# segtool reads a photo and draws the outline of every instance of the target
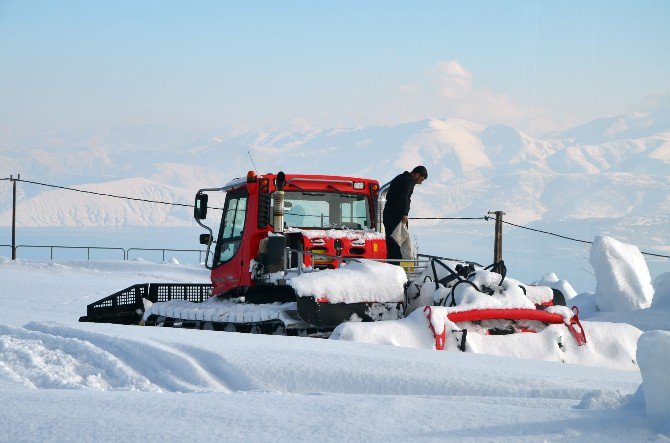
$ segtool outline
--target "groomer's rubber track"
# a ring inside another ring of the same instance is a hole
[[[328,338],[333,329],[321,329],[305,325],[291,327],[287,328],[283,322],[279,320],[275,320],[247,323],[237,323],[182,319],[155,315],[150,315],[144,323],[145,326],[152,326],[207,330],[272,335],[305,336]]]

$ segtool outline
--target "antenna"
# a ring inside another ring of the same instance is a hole
[[[257,168],[250,152],[250,150],[247,150],[249,157],[256,173],[258,176],[258,173]]]

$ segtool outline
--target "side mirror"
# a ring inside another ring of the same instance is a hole
[[[200,194],[200,193],[196,195],[194,207],[194,218],[197,220],[202,220],[206,219],[207,214],[208,196],[207,194]]]
[[[209,245],[211,242],[211,238],[210,234],[201,234],[199,237],[199,243],[203,245]]]

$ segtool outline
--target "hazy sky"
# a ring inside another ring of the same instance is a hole
[[[431,117],[459,117],[482,123],[506,123],[535,134],[626,111],[650,94],[670,91],[670,1],[401,1],[137,1],[29,1],[0,0],[0,131],[31,136],[59,130],[76,131],[93,126],[164,124],[179,128],[206,129],[229,127],[330,127],[396,123]]]

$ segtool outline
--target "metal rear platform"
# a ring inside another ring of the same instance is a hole
[[[212,284],[155,283],[147,283],[134,285],[88,305],[87,310],[87,315],[80,317],[79,322],[113,323],[129,325],[138,324],[142,319],[144,311],[144,298],[153,303],[177,299],[200,303],[211,297]]]

